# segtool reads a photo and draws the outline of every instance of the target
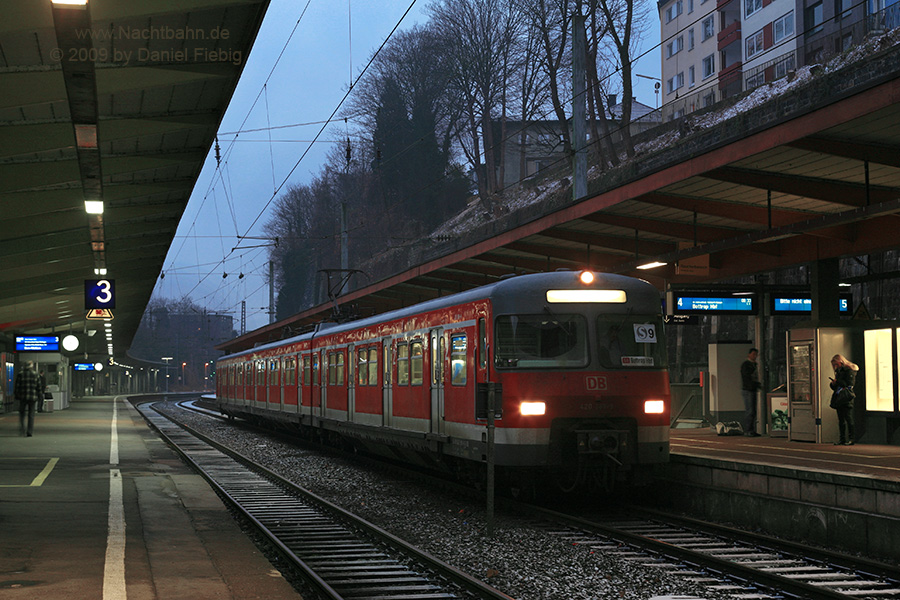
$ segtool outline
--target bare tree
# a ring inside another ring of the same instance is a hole
[[[646,27],[647,10],[639,0],[588,0],[588,5],[592,13],[599,8],[605,20],[621,72],[622,92],[622,109],[620,129],[627,156],[631,158],[635,153],[630,131],[633,97],[633,62]]]
[[[509,0],[440,0],[430,6],[433,24],[442,37],[442,51],[450,60],[453,87],[461,96],[463,108],[457,140],[475,174],[478,190],[483,202],[491,209],[491,196],[499,189],[495,157],[503,155],[504,135],[502,127],[499,140],[495,140],[492,120],[496,115],[503,121],[507,113],[511,95],[511,76],[516,70],[512,64],[521,33],[521,14]]]

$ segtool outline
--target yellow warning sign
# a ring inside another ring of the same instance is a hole
[[[86,318],[89,320],[110,320],[114,318],[111,309],[92,309],[87,312]]]

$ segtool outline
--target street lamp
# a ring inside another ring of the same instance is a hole
[[[168,393],[168,382],[169,376],[168,371],[169,365],[169,361],[173,360],[173,357],[161,357],[161,361],[162,360],[166,362],[166,393]]]
[[[186,362],[182,362],[182,376],[181,380],[182,386],[186,385],[185,376],[185,372]]]

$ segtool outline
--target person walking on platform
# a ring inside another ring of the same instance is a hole
[[[742,363],[741,367],[742,397],[744,402],[745,414],[744,421],[742,425],[744,429],[744,435],[755,437],[760,435],[755,429],[757,414],[757,391],[760,387],[757,361],[758,353],[758,349],[752,347],[748,353],[747,359]]]
[[[833,392],[830,406],[836,410],[838,418],[839,440],[835,445],[853,445],[854,429],[854,404],[855,394],[853,387],[860,367],[840,354],[836,354],[830,361],[836,375],[829,381]]]
[[[43,399],[43,393],[38,375],[35,371],[34,362],[29,361],[24,364],[24,368],[16,375],[14,386],[14,396],[19,403],[20,423],[20,435],[26,435],[30,438],[33,434],[35,408],[36,402]],[[28,413],[27,430],[26,429],[26,412]]]

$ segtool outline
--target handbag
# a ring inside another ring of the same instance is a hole
[[[851,386],[846,387],[840,387],[835,390],[831,398],[830,407],[836,409],[849,406],[856,396]]]

